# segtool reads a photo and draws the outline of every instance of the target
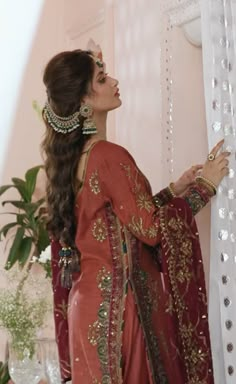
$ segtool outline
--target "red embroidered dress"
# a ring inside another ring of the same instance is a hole
[[[88,153],[85,177],[76,201],[76,212],[78,223],[76,238],[76,244],[81,253],[81,274],[75,277],[70,292],[60,286],[59,280],[58,255],[59,246],[57,242],[52,242],[53,264],[53,278],[55,309],[55,323],[61,363],[62,376],[65,381],[72,375],[72,384],[213,384],[213,376],[207,316],[207,304],[203,268],[196,225],[193,217],[209,200],[212,194],[204,184],[195,184],[183,198],[172,198],[167,189],[154,196],[147,180],[137,167],[133,159],[125,149],[117,145],[104,141],[98,141]]]

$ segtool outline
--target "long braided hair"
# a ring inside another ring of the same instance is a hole
[[[82,135],[82,128],[84,118],[80,116],[80,127],[67,134],[57,133],[44,118],[46,129],[45,135],[41,145],[44,157],[47,180],[46,194],[48,215],[47,228],[53,238],[65,244],[73,249],[76,249],[75,242],[76,229],[75,206],[75,199],[81,182],[76,178],[77,168],[83,148],[90,135]],[[75,50],[73,51],[68,51],[58,54],[50,60],[45,69],[43,79],[46,89],[48,97],[48,102],[56,114],[62,117],[67,117],[79,111],[83,97],[89,93],[94,72],[94,61],[90,51]]]

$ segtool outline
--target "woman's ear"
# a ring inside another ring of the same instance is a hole
[[[90,105],[93,109],[93,106],[94,104],[92,95],[87,95],[83,97],[81,101],[81,105],[85,104]]]

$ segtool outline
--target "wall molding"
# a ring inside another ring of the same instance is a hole
[[[171,24],[175,26],[180,26],[195,19],[200,17],[201,13],[200,4],[200,0],[168,0],[164,2],[163,3],[162,8],[162,12],[167,14],[170,19]]]

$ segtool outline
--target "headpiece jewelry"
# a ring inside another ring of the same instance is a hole
[[[79,112],[75,112],[75,113],[67,117],[61,117],[56,114],[55,113],[52,108],[48,102],[46,102],[42,112],[44,118],[46,119],[48,123],[55,131],[60,133],[65,134],[69,133],[80,127],[79,114]]]
[[[93,39],[91,39],[88,41],[87,48],[90,52],[91,50],[92,56],[93,58],[98,67],[102,68],[104,67],[102,51],[100,45],[96,44]]]

